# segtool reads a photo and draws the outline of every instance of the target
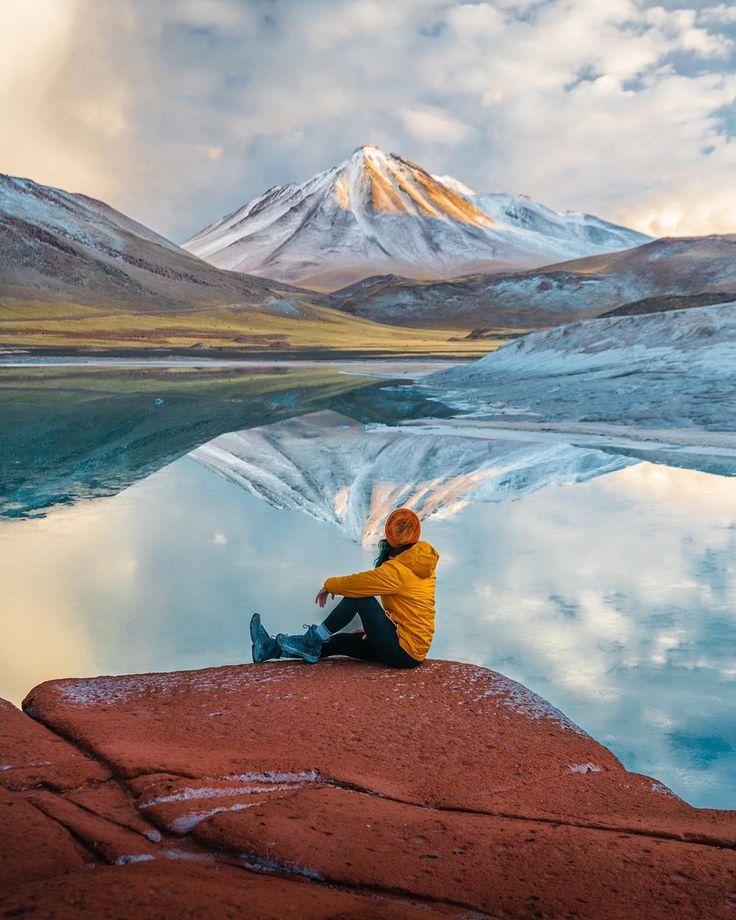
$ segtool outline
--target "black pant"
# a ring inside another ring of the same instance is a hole
[[[400,668],[413,668],[422,663],[410,656],[399,644],[395,625],[387,615],[375,597],[365,598],[343,598],[328,615],[324,622],[326,626],[334,635],[322,646],[321,658],[340,655],[367,660],[377,660],[390,666]],[[365,635],[337,632],[347,626],[357,613],[362,623]]]

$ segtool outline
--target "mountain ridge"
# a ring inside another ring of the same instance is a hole
[[[0,296],[23,299],[49,299],[105,307],[125,308],[130,311],[182,310],[221,305],[265,308],[303,295],[318,301],[320,296],[277,282],[217,269],[104,202],[83,194],[69,192],[19,177],[0,175]]]
[[[506,326],[520,328],[545,327],[592,318],[642,299],[736,290],[736,234],[714,235],[700,237],[674,237],[658,239],[631,249],[546,265],[529,271],[470,275],[439,282],[423,282],[400,278],[370,278],[333,293],[332,298],[347,313],[381,322],[392,316],[392,322],[409,326],[445,325],[451,319],[458,328]]]

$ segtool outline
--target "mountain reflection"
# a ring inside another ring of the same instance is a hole
[[[562,443],[538,443],[441,434],[424,434],[383,427],[369,428],[347,417],[328,410],[260,428],[224,434],[190,453],[199,463],[278,508],[303,511],[315,519],[339,526],[346,534],[366,545],[376,542],[384,519],[393,508],[402,505],[415,509],[422,519],[449,517],[471,503],[508,501],[548,485],[584,481],[637,462],[598,450],[572,447]]]

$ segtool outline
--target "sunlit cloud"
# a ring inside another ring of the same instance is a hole
[[[223,147],[205,144],[198,144],[195,148],[208,159],[212,161],[220,159],[223,153]]]
[[[468,126],[440,109],[432,107],[404,108],[399,110],[398,116],[411,135],[415,139],[429,143],[435,143],[453,145],[463,140],[469,133]]]

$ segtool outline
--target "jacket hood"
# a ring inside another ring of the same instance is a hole
[[[397,563],[405,566],[421,578],[429,578],[434,572],[439,559],[439,555],[432,545],[425,541],[417,541],[410,549],[406,550],[392,560]]]

